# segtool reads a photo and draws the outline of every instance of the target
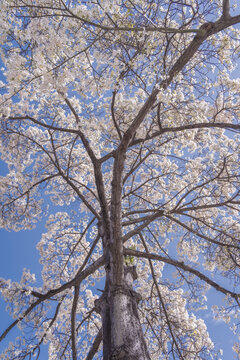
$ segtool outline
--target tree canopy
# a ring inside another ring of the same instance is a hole
[[[0,84],[0,153],[9,170],[7,175],[0,177],[0,227],[10,230],[32,229],[42,217],[46,219],[46,229],[37,246],[42,266],[42,287],[34,285],[35,276],[25,269],[20,283],[1,278],[0,288],[14,321],[1,334],[2,341],[16,325],[22,330],[22,336],[11,342],[2,356],[6,359],[22,359],[39,358],[42,343],[49,343],[49,359],[185,359],[220,359],[201,316],[207,304],[208,289],[212,288],[223,301],[223,307],[213,306],[215,318],[225,320],[236,334],[239,323],[239,308],[240,216],[240,137],[240,80],[236,74],[240,51],[240,16],[237,2],[225,0],[153,0],[99,0],[86,2],[79,0],[2,0],[0,12],[1,52],[3,79]],[[239,357],[240,347],[236,342],[233,349]]]

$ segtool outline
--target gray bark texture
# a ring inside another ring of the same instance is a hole
[[[150,360],[142,329],[138,315],[137,305],[141,298],[141,296],[133,290],[132,286],[133,282],[137,277],[135,267],[129,267],[125,269],[125,284],[121,286],[110,286],[108,290],[104,292],[100,299],[96,300],[95,304],[97,309],[101,315],[103,326],[103,360]]]

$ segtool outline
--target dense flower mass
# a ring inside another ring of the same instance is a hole
[[[2,77],[0,83],[0,157],[8,166],[8,175],[0,177],[0,226],[8,230],[32,229],[43,217],[46,221],[46,229],[37,246],[42,266],[42,287],[34,286],[35,276],[25,269],[20,283],[0,279],[0,290],[15,321],[0,335],[2,341],[16,324],[22,333],[0,357],[4,359],[27,359],[32,356],[39,356],[42,344],[49,343],[49,359],[152,359],[221,359],[221,350],[215,348],[201,315],[207,310],[208,289],[212,288],[224,301],[222,307],[213,306],[214,318],[224,320],[237,334],[240,296],[236,289],[239,284],[240,242],[240,176],[239,172],[240,154],[240,79],[236,76],[240,52],[240,20],[236,1],[220,0],[181,0],[177,1],[115,0],[82,1],[78,0],[2,0],[0,12],[0,49]],[[237,342],[232,348],[239,356],[240,350]],[[225,288],[226,279],[231,280]]]

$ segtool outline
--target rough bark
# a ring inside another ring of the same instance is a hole
[[[103,360],[138,360],[150,360],[142,329],[138,315],[137,305],[141,298],[141,296],[133,290],[133,282],[137,277],[136,271],[135,267],[129,267],[125,269],[125,285],[119,286],[110,285],[108,291],[104,292],[100,299],[95,302],[96,307],[101,315],[103,326]]]

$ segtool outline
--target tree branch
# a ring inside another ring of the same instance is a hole
[[[76,14],[72,11],[62,2],[64,8],[59,7],[41,6],[35,5],[9,6],[12,8],[32,8],[44,10],[50,10],[59,11],[59,13],[52,14],[52,11],[49,15],[47,14],[42,15],[24,16],[27,17],[31,17],[33,18],[38,17],[51,16],[68,17],[72,17],[86,24],[102,30],[109,31],[116,31],[139,32],[143,32],[141,31],[151,32],[174,33],[174,34],[179,33],[198,33],[200,29],[178,29],[170,27],[145,26],[136,26],[138,27],[130,26],[116,26],[112,27],[104,24],[97,23],[86,18],[80,16]]]
[[[124,255],[133,256],[137,257],[138,258],[145,258],[147,259],[158,260],[171,265],[175,267],[180,268],[185,271],[189,272],[193,274],[203,281],[205,282],[214,288],[218,291],[221,292],[226,295],[230,295],[232,297],[239,303],[240,293],[235,293],[229,290],[228,290],[221,286],[199,271],[185,264],[184,262],[175,260],[169,257],[169,258],[159,255],[151,253],[147,253],[135,250],[129,249],[124,248]]]
[[[79,131],[78,130],[70,129],[66,128],[58,127],[51,125],[46,124],[30,116],[26,115],[27,116],[22,116],[8,117],[7,119],[12,121],[19,120],[29,120],[34,123],[47,129],[51,130],[64,132],[79,135]]]
[[[124,135],[121,144],[118,149],[120,152],[124,152],[128,146],[136,131],[155,102],[160,89],[165,90],[169,86],[173,79],[185,66],[189,61],[195,54],[201,45],[209,36],[222,30],[226,28],[231,25],[234,20],[230,21],[223,21],[225,22],[219,20],[215,23],[204,23],[200,28],[199,34],[197,34],[188,46],[183,52],[172,67],[169,72],[167,79],[162,81],[158,86],[155,86],[151,94],[142,107]]]
[[[195,206],[189,207],[183,207],[172,211],[172,214],[173,213],[177,213],[181,214],[185,212],[186,211],[194,211],[206,209],[211,209],[218,208],[224,206],[228,206],[234,202],[232,201],[239,195],[238,193],[235,195],[230,199],[223,202],[216,203],[214,204],[207,204]],[[239,204],[240,203],[235,201],[234,203],[237,204]],[[170,214],[171,212],[171,211],[169,212]],[[185,203],[184,205],[186,205]]]
[[[56,308],[53,318],[52,318],[50,323],[47,329],[44,333],[44,334],[39,342],[34,348],[31,352],[32,355],[34,353],[36,349],[39,349],[39,353],[40,352],[40,348],[39,348],[42,343],[44,340],[47,334],[47,332],[52,326],[56,320],[58,315],[59,310],[62,303],[63,302],[59,302]]]
[[[30,193],[32,189],[46,181],[51,180],[53,178],[60,176],[60,173],[55,173],[57,174],[50,175],[45,178],[42,179],[35,183],[30,186],[28,190],[24,192],[20,195],[9,202],[5,204],[3,204],[3,208],[5,206],[7,206],[13,203],[24,196]]]
[[[98,332],[91,347],[91,349],[90,349],[86,358],[86,360],[91,360],[95,357],[94,356],[97,352],[102,340],[102,327]]]
[[[72,307],[71,316],[71,333],[72,351],[72,358],[73,360],[77,360],[77,356],[76,341],[76,315],[77,307],[79,296],[79,285],[76,285],[74,288],[74,295]]]
[[[161,130],[157,131],[152,134],[147,136],[143,139],[144,138],[135,139],[131,142],[129,146],[133,146],[145,141],[150,140],[156,137],[165,133],[177,132],[181,131],[198,129],[211,128],[220,128],[230,130],[240,130],[240,126],[239,124],[221,123],[199,123],[197,124],[192,124],[184,125],[176,127],[161,128]]]
[[[164,216],[164,211],[162,210],[158,210],[157,212],[152,215],[143,218],[147,220],[141,225],[132,230],[128,233],[124,235],[122,239],[123,243],[127,241],[129,239],[135,235],[139,234],[139,233],[153,221],[158,218]]]
[[[170,219],[172,221],[176,223],[190,232],[207,241],[215,244],[221,246],[225,247],[238,249],[240,252],[240,247],[236,245],[232,244],[224,243],[217,241],[205,235],[201,234],[197,231],[196,230],[191,228],[179,220],[169,215],[165,215],[165,217]]]
[[[65,101],[75,118],[78,125],[79,130],[78,132],[84,146],[92,162],[94,169],[95,178],[95,182],[97,189],[101,208],[103,216],[103,220],[105,224],[105,228],[109,230],[109,221],[108,206],[105,194],[105,190],[102,173],[101,168],[101,161],[99,161],[95,155],[93,150],[89,143],[89,142],[83,132],[81,131],[80,126],[80,119],[77,113],[71,103],[66,97]]]
[[[149,267],[150,265],[151,272],[153,279],[153,281],[155,285],[159,299],[163,309],[166,319],[171,336],[174,344],[177,350],[180,359],[184,360],[181,353],[179,346],[174,334],[171,323],[169,318],[168,313],[166,308],[160,291],[158,285],[154,271],[154,270],[148,248],[143,236],[140,232],[139,235],[139,236],[144,247],[146,252],[146,255],[148,255]]]
[[[229,0],[223,0],[222,11],[222,18],[224,18],[225,19],[230,17],[230,7]]]
[[[114,107],[116,95],[116,91],[114,90],[113,92],[111,104],[111,112],[112,118],[114,125],[115,128],[118,134],[120,141],[122,138],[121,132],[116,120],[115,116],[115,112]]]
[[[79,190],[77,186],[68,178],[70,177],[68,177],[62,173],[61,174],[61,175],[66,182],[71,186],[78,196],[86,206],[98,220],[100,217],[100,216],[90,203],[88,202]]]
[[[93,164],[95,164],[97,160],[97,159],[89,143],[89,142],[82,131],[81,132],[80,125],[80,119],[77,113],[71,103],[66,97],[65,99],[64,99],[70,110],[74,116],[76,120],[78,127],[78,133],[87,152],[89,156],[92,161]]]
[[[99,268],[104,265],[105,261],[104,257],[102,256],[86,268],[85,270],[81,271],[81,267],[80,269],[72,280],[55,289],[51,290],[49,290],[46,294],[42,294],[37,292],[32,291],[31,295],[39,297],[38,298],[38,300],[31,304],[26,311],[24,311],[22,315],[21,315],[1,334],[0,338],[0,342],[4,339],[11,329],[17,325],[19,323],[38,305],[44,301],[49,299],[54,296],[73,286],[80,286],[80,283],[86,278],[93,273]]]

